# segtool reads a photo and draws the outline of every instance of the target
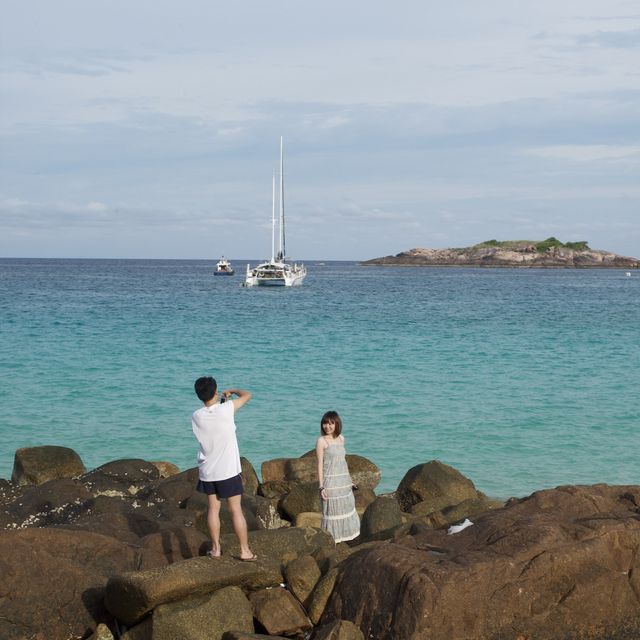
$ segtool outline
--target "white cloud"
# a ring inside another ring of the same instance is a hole
[[[525,149],[524,153],[531,156],[546,158],[550,158],[575,162],[621,161],[629,161],[636,162],[640,161],[640,145],[555,145]]]
[[[487,220],[493,237],[514,237],[539,222],[541,234],[556,217],[569,229],[581,219],[591,228],[613,209],[624,224],[639,206],[640,82],[637,60],[640,15],[630,15],[628,0],[543,0],[515,5],[504,0],[480,4],[468,0],[441,6],[410,0],[396,7],[381,0],[295,5],[282,12],[259,0],[238,4],[193,0],[179,6],[171,1],[88,3],[84,0],[65,0],[62,6],[42,0],[10,4],[0,28],[0,80],[4,90],[0,107],[0,226],[0,252],[35,251],[34,244],[12,242],[21,230],[43,235],[64,229],[65,251],[86,251],[89,230],[101,233],[100,251],[122,245],[122,229],[153,232],[156,255],[188,256],[200,242],[202,256],[215,238],[240,254],[261,250],[270,213],[271,171],[277,160],[278,136],[285,135],[289,215],[297,255],[350,258],[354,238],[376,246],[375,254],[428,242],[413,238],[429,224],[429,236],[459,246]],[[608,244],[627,253],[636,253],[630,234],[621,233]],[[338,233],[346,234],[343,245],[328,239]],[[320,254],[330,246],[334,256]]]

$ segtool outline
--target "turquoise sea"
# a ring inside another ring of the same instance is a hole
[[[288,289],[244,289],[240,285],[247,260],[232,260],[238,272],[231,278],[213,278],[214,261],[1,259],[0,264],[0,430],[1,436],[0,477],[10,478],[15,448],[45,444],[74,447],[89,469],[116,458],[168,459],[184,469],[195,465],[196,448],[189,417],[198,404],[192,385],[196,376],[214,374],[222,387],[239,386],[253,391],[254,399],[236,416],[241,452],[257,466],[268,458],[300,455],[314,446],[322,413],[333,408],[343,416],[348,451],[371,458],[382,470],[381,491],[393,490],[410,466],[436,458],[459,469],[491,496],[506,497],[567,483],[640,483],[640,271],[627,278],[622,270],[555,270],[363,267],[351,262],[310,263],[304,287]]]

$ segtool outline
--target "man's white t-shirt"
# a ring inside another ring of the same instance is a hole
[[[229,479],[241,473],[241,465],[238,445],[236,435],[236,426],[234,420],[234,403],[230,400],[224,403],[203,406],[192,414],[192,429],[200,445],[197,459],[199,467],[199,479],[205,481],[217,481]]]

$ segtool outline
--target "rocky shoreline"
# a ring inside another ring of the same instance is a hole
[[[416,248],[395,255],[371,259],[360,263],[365,266],[431,266],[553,268],[611,268],[634,269],[640,268],[640,260],[606,251],[590,249],[586,243],[562,243],[553,238],[541,242],[523,241],[507,241],[503,242],[489,241],[470,247],[458,249],[438,249]]]
[[[315,640],[490,640],[631,639],[640,637],[640,486],[564,486],[500,503],[487,499],[462,473],[438,461],[429,461],[409,469],[393,494],[375,495],[381,472],[373,462],[357,455],[348,456],[362,525],[359,539],[338,545],[321,529],[314,452],[264,462],[259,477],[248,460],[242,459],[245,488],[243,507],[250,531],[250,545],[260,558],[256,563],[240,563],[228,512],[222,509],[222,560],[207,559],[206,499],[195,491],[197,468],[181,471],[170,463],[119,459],[88,472],[76,452],[62,447],[36,447],[17,450],[11,481],[0,479],[0,638],[7,639],[238,640],[288,638]],[[468,519],[474,524],[458,531],[450,527]]]

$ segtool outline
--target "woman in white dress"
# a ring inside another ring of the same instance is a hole
[[[342,420],[336,411],[327,411],[321,419],[321,435],[317,440],[316,449],[320,495],[322,499],[322,507],[323,515],[321,527],[332,534],[336,543],[351,540],[357,537],[360,532],[360,521],[355,506],[355,499],[353,493],[353,484],[346,461],[345,441],[342,433]]]

